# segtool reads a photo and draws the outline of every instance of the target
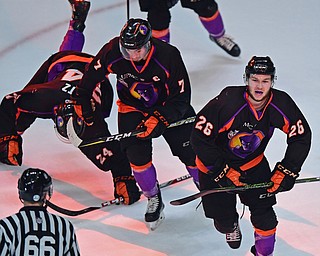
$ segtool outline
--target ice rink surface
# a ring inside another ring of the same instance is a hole
[[[300,178],[319,176],[320,151],[319,144],[320,54],[320,39],[319,26],[320,1],[316,0],[303,1],[275,0],[264,1],[242,0],[218,1],[227,33],[233,36],[243,52],[239,58],[230,57],[210,41],[196,14],[178,4],[172,10],[171,43],[180,49],[192,82],[192,103],[197,112],[226,85],[241,84],[245,66],[252,55],[270,55],[276,65],[278,78],[274,87],[286,91],[292,96],[307,118],[313,131],[313,142],[311,152],[303,167]],[[230,249],[226,243],[224,236],[213,229],[211,220],[205,218],[201,206],[197,209],[199,199],[183,206],[170,206],[169,201],[197,192],[191,179],[162,190],[164,200],[166,219],[156,231],[150,232],[143,221],[146,204],[145,198],[131,206],[115,205],[76,217],[68,217],[75,225],[82,255],[135,256],[147,255],[158,256],[191,256],[250,255],[249,250],[254,240],[247,208],[240,222],[243,235],[242,246],[237,250]],[[54,193],[52,200],[55,204],[75,210],[94,205],[113,198],[113,185],[110,173],[101,172],[74,147],[59,141],[55,134],[52,120],[37,120],[23,136],[24,162],[20,168],[0,164],[0,218],[14,213],[22,207],[17,194],[17,180],[23,170],[29,167],[44,168],[54,179]],[[28,1],[14,0],[0,0],[0,98],[8,93],[22,89],[45,59],[57,50],[68,25],[71,12],[67,0],[32,0]],[[298,256],[320,255],[320,183],[297,184],[292,191],[280,194],[275,208],[279,219],[275,255]],[[126,0],[93,0],[87,21],[85,52],[94,54],[111,38],[118,35],[127,18]],[[163,139],[159,138],[154,141],[154,160],[160,183],[187,174],[184,166],[171,155]],[[283,157],[286,144],[284,134],[276,132],[266,154],[272,166]],[[137,0],[130,0],[130,16],[146,18],[146,14],[139,11]],[[112,134],[117,133],[116,122],[116,106],[108,120]],[[243,205],[238,204],[239,214]]]

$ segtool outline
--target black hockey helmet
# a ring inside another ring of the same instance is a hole
[[[57,136],[61,141],[65,143],[70,144],[69,138],[67,132],[67,124],[71,116],[72,118],[73,116],[73,126],[76,132],[79,136],[83,135],[85,128],[85,124],[80,117],[78,117],[74,110],[74,104],[68,100],[66,100],[65,103],[61,103],[60,105],[54,107],[54,124],[55,122],[54,128]]]
[[[123,27],[120,33],[120,42],[121,46],[127,49],[139,49],[143,46],[150,41],[151,36],[152,32],[150,23],[146,20],[138,18],[132,18],[127,21],[127,22]]]
[[[250,60],[245,68],[245,72],[244,77],[247,81],[251,74],[260,74],[271,75],[272,80],[274,79],[276,70],[275,71],[275,67],[270,57],[269,56],[263,57],[261,57],[253,56]]]
[[[18,181],[18,187],[19,197],[21,201],[36,202],[44,202],[47,196],[50,198],[53,192],[52,184],[52,180],[50,176],[43,170],[35,168],[27,168],[22,174]]]

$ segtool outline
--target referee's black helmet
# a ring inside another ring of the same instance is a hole
[[[51,198],[53,190],[52,185],[52,180],[50,176],[43,170],[35,168],[27,168],[22,174],[18,181],[18,188],[19,196],[20,200],[24,201],[33,202],[43,202],[47,197]]]

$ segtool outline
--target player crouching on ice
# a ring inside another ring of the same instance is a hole
[[[92,61],[93,56],[83,52],[85,21],[90,7],[90,2],[69,0],[72,8],[72,17],[70,25],[58,52],[49,57],[42,65],[30,81],[22,90],[6,95],[3,99],[0,106],[0,162],[11,165],[22,165],[22,135],[37,118],[54,120],[59,137],[68,142],[66,131],[66,124],[69,118],[73,113],[73,107],[64,102],[70,102],[70,96],[81,80],[87,65]],[[80,149],[98,168],[104,171],[111,171],[113,177],[115,198],[124,197],[124,204],[132,204],[140,199],[140,193],[133,176],[129,162],[121,150],[118,140],[113,142],[103,143]],[[113,90],[108,78],[96,84],[93,92],[90,96],[92,104],[95,106],[94,119],[99,120],[92,126],[87,126],[80,122],[77,122],[78,118],[74,118],[77,131],[82,139],[87,139],[111,135],[104,119],[109,116],[113,102]]]

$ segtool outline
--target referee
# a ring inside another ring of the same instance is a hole
[[[80,255],[78,245],[74,228],[71,222],[62,217],[49,213],[46,208],[46,200],[50,200],[52,193],[52,179],[45,171],[38,169],[30,168],[24,171],[18,182],[19,197],[24,206],[19,212],[15,214],[0,220],[0,255],[10,255],[19,256],[24,255],[47,256],[62,256],[67,255],[69,256]]]

